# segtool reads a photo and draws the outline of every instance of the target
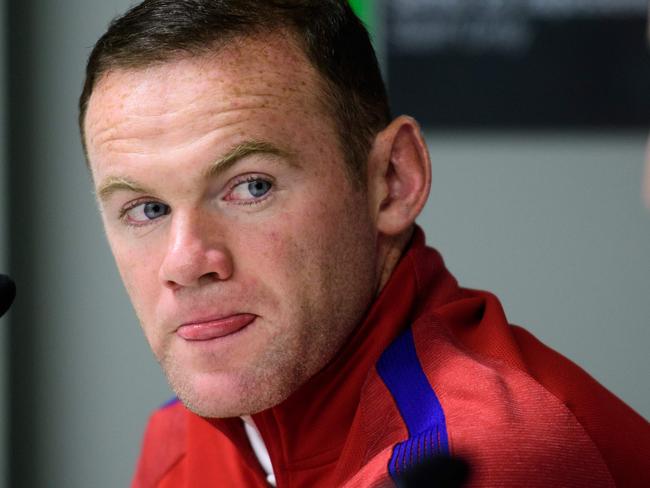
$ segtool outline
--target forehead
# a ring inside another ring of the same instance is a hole
[[[235,40],[212,53],[199,56],[188,56],[140,69],[119,69],[108,72],[99,80],[90,98],[83,128],[92,161],[92,148],[110,143],[111,140],[154,135],[157,129],[170,128],[168,122],[173,118],[175,127],[181,128],[194,123],[198,118],[223,117],[246,110],[250,112],[275,110],[277,114],[323,118],[325,108],[322,78],[291,37],[274,34]],[[166,141],[173,141],[175,134],[167,130],[165,134]]]

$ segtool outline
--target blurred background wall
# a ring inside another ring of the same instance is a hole
[[[0,273],[6,274],[8,270],[8,242],[9,238],[8,211],[8,185],[6,143],[6,122],[7,118],[6,99],[7,88],[6,83],[6,35],[0,35],[0,42]],[[8,470],[8,444],[6,440],[8,436],[8,407],[7,403],[8,381],[8,348],[7,339],[8,318],[0,318],[0,487],[4,487]],[[0,26],[5,26],[6,1],[0,0]],[[0,27],[0,34],[4,34],[4,30]]]
[[[78,137],[76,103],[81,87],[85,58],[110,19],[130,5],[127,0],[26,0],[3,3],[6,55],[0,58],[0,85],[7,96],[1,99],[3,136],[0,148],[0,253],[18,285],[18,297],[9,317],[2,318],[0,341],[5,333],[3,361],[10,363],[0,404],[7,441],[1,453],[5,487],[113,488],[129,484],[147,414],[171,395],[140,331],[104,239]],[[464,285],[492,290],[500,297],[511,320],[526,327],[548,344],[573,359],[645,416],[650,417],[649,362],[646,348],[650,343],[650,214],[643,208],[640,191],[646,133],[642,128],[561,131],[457,130],[427,129],[434,179],[431,199],[420,220],[430,244],[440,248],[450,268]]]

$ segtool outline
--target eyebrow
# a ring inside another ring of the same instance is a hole
[[[207,179],[212,178],[221,174],[233,166],[241,160],[255,154],[265,154],[283,158],[291,166],[296,166],[295,162],[291,159],[289,153],[268,142],[253,140],[249,140],[237,145],[216,161],[206,170],[204,175]]]
[[[234,147],[216,161],[210,165],[204,173],[205,179],[213,178],[224,172],[241,160],[255,154],[266,154],[281,157],[291,166],[297,166],[291,158],[289,153],[268,142],[254,140],[250,140],[239,144]],[[100,200],[105,201],[113,194],[119,191],[128,191],[138,193],[143,193],[152,194],[152,191],[125,177],[109,176],[100,186],[96,193]]]
[[[152,193],[152,192],[127,178],[121,177],[109,176],[98,189],[96,193],[100,200],[105,201],[113,194],[119,191],[129,191],[139,193]]]

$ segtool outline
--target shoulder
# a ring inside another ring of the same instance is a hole
[[[472,292],[472,300],[484,304],[468,308],[482,309],[479,320],[472,324],[464,323],[467,329],[458,334],[459,326],[445,321],[453,322],[455,314],[428,317],[415,323],[412,330],[419,360],[443,408],[451,451],[477,460],[478,475],[491,482],[507,483],[526,473],[518,472],[510,461],[515,460],[521,465],[541,471],[540,479],[556,486],[572,486],[587,483],[591,486],[646,486],[650,474],[647,465],[650,448],[650,429],[646,421],[571,361],[544,345],[523,329],[508,324],[501,312],[495,314],[498,302],[493,295]]]
[[[153,412],[150,417],[145,431],[141,451],[132,485],[132,488],[138,488],[156,486],[161,479],[182,460],[185,454],[185,441],[187,433],[187,419],[186,410],[180,401],[174,399]]]
[[[650,481],[650,424],[645,419],[599,383],[580,367],[562,355],[545,345],[522,327],[512,326],[513,335],[525,359],[529,374],[571,411],[601,453],[618,484],[622,486],[646,486]]]
[[[648,423],[573,363],[540,343],[529,334],[502,321],[489,297],[471,294],[468,305],[440,314],[423,314],[384,352],[376,368],[382,388],[392,398],[393,408],[403,423],[401,441],[393,444],[389,466],[405,466],[432,443],[434,453],[458,455],[469,460],[474,469],[474,481],[480,485],[520,486],[644,486],[648,479],[647,456],[650,437]],[[449,320],[459,320],[462,327],[483,328],[480,332],[464,331],[465,337],[454,333],[454,326]]]

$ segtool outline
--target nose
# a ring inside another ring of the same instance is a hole
[[[177,215],[171,220],[166,252],[160,268],[160,278],[164,285],[173,289],[185,287],[197,287],[217,281],[228,280],[233,274],[233,261],[222,234],[215,223],[205,219],[198,215]]]

